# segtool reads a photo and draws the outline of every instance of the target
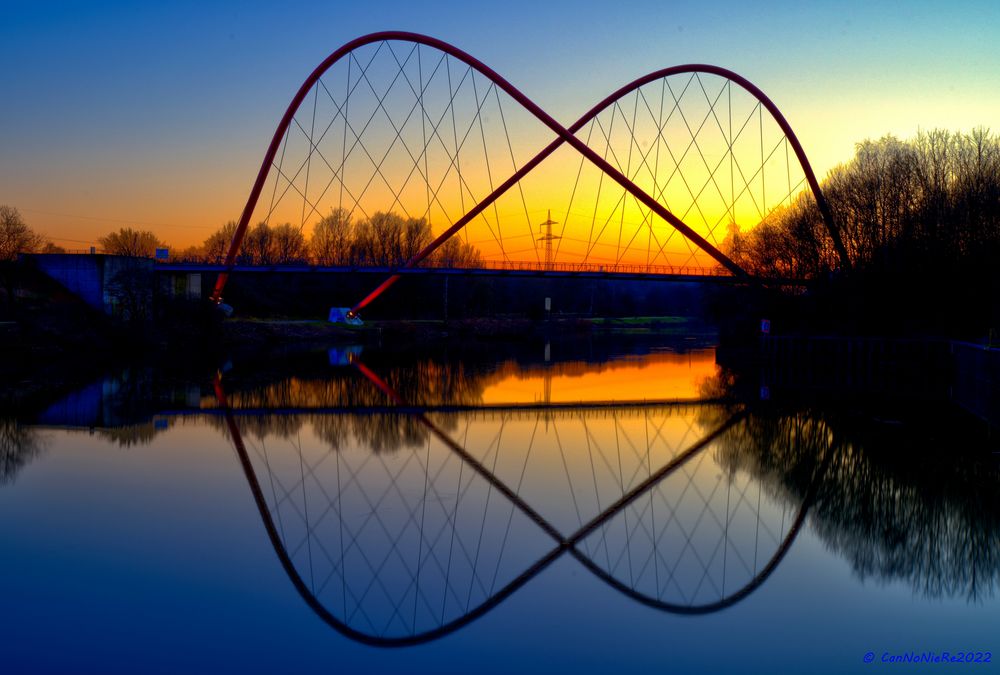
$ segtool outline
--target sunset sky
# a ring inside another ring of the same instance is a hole
[[[68,249],[85,248],[103,234],[124,225],[151,229],[176,248],[200,242],[223,223],[238,216],[276,123],[303,79],[325,56],[349,39],[377,30],[398,29],[424,33],[448,41],[490,65],[567,126],[608,92],[646,72],[680,63],[710,63],[730,68],[754,82],[774,100],[796,131],[819,176],[852,156],[854,142],[890,133],[905,137],[935,126],[964,131],[980,125],[1000,131],[1000,3],[983,2],[904,2],[771,3],[765,10],[746,2],[539,3],[295,2],[15,2],[4,2],[4,38],[0,43],[0,92],[0,203],[17,207],[31,226]]]

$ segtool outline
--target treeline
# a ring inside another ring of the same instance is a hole
[[[394,266],[403,264],[434,240],[429,223],[425,219],[405,218],[393,212],[376,212],[370,217],[355,219],[345,209],[335,209],[314,225],[310,238],[306,236],[302,229],[289,223],[274,225],[262,222],[248,228],[241,245],[236,263],[246,265],[306,264],[357,266]],[[168,248],[171,260],[182,262],[222,263],[227,254],[238,224],[231,221],[206,238],[202,245],[179,250],[172,249],[153,232],[125,227],[98,238],[100,252],[115,255],[153,258],[157,248]],[[66,253],[65,249],[55,245],[27,225],[16,208],[0,204],[0,261],[15,259],[19,253]],[[432,253],[431,260],[446,265],[458,267],[473,267],[481,263],[481,254],[475,246],[463,242],[458,236],[449,239]]]
[[[852,271],[906,272],[932,265],[945,270],[1000,252],[1000,137],[981,127],[967,134],[938,130],[920,133],[913,139],[904,141],[891,136],[858,144],[853,160],[832,170],[821,185],[846,248]],[[747,233],[732,227],[724,245],[729,255],[752,274],[775,277],[818,277],[842,267],[812,194],[804,192],[793,205],[779,210]]]
[[[11,261],[15,259],[19,253],[34,253],[38,252],[51,253],[65,252],[65,250],[46,240],[44,236],[31,229],[25,222],[17,209],[8,205],[0,205],[0,262]]]
[[[353,219],[347,210],[336,208],[314,225],[311,236],[307,239],[301,229],[289,223],[272,226],[262,222],[247,229],[235,263],[245,265],[302,264],[309,263],[336,266],[394,266],[403,264],[432,242],[434,238],[429,224],[424,219],[406,218],[391,212],[377,212],[367,218]],[[207,238],[202,246],[181,251],[171,257],[177,260],[218,263],[225,261],[237,224],[231,221]],[[477,248],[456,236],[449,239],[434,252],[431,258],[442,264],[459,267],[474,267],[482,261]]]

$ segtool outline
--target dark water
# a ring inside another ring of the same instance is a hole
[[[233,360],[219,377],[179,379],[156,369],[131,369],[57,397],[31,414],[2,421],[3,483],[0,487],[0,640],[3,672],[862,672],[893,667],[883,656],[978,652],[991,662],[923,667],[995,669],[1000,619],[1000,485],[994,429],[943,401],[889,402],[879,411],[796,399],[760,401],[739,395],[733,374],[719,367],[710,340],[626,345],[532,345],[491,358],[450,349],[402,358],[356,348]]]

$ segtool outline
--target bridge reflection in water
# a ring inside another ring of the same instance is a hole
[[[216,380],[216,394],[269,538],[289,578],[310,607],[334,629],[367,644],[395,646],[425,642],[450,633],[489,611],[566,554],[608,584],[638,601],[668,612],[690,614],[717,611],[745,598],[771,575],[799,532],[831,455],[832,436],[823,425],[803,418],[792,434],[822,450],[813,454],[804,494],[773,487],[739,462],[747,418],[744,408],[694,402],[588,407],[527,408],[439,411],[411,407],[374,372],[358,362],[355,367],[403,414],[369,411],[307,416],[309,421],[281,440],[266,433],[269,424],[286,424],[288,416],[243,417],[229,407],[221,380]]]

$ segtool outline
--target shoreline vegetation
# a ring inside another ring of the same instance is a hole
[[[1000,328],[1000,276],[995,272],[1000,259],[1000,136],[982,127],[965,134],[939,130],[918,133],[916,137],[906,141],[890,136],[857,144],[855,158],[831,171],[821,185],[848,254],[850,269],[842,269],[816,203],[803,192],[794,203],[774,212],[746,233],[732,226],[723,247],[749,273],[763,277],[811,278],[823,281],[810,290],[809,299],[796,305],[788,316],[805,331],[857,334],[938,335],[970,339],[983,338]]]

